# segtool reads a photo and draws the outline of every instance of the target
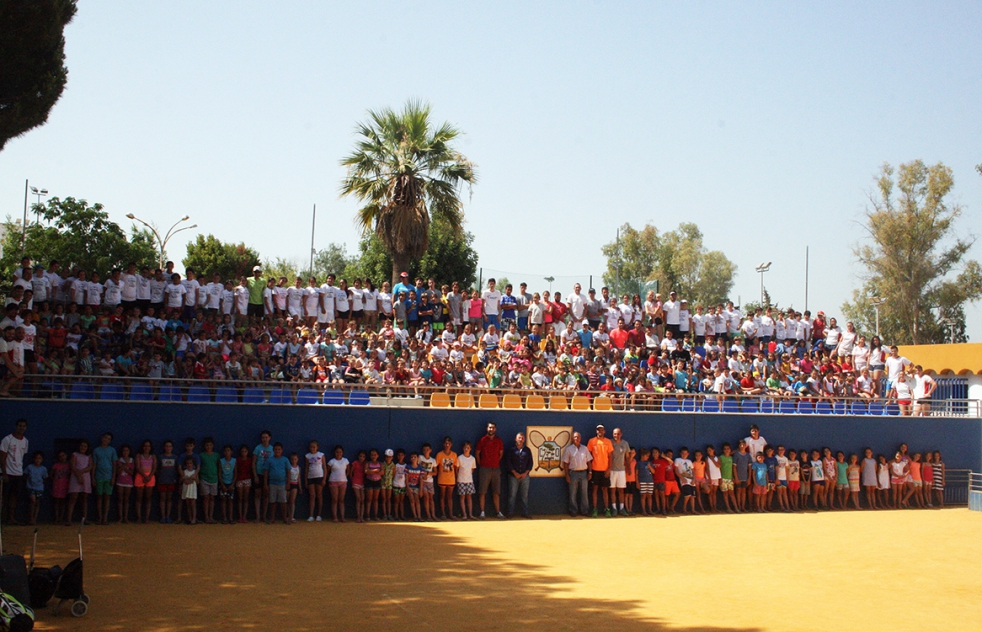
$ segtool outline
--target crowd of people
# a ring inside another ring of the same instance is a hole
[[[307,522],[325,521],[422,521],[530,517],[529,492],[534,459],[521,432],[507,448],[492,422],[477,442],[462,441],[458,455],[454,438],[445,436],[436,451],[426,442],[418,450],[369,448],[357,450],[350,461],[344,446],[336,445],[326,455],[317,440],[309,440],[303,454],[274,441],[270,430],[262,430],[257,446],[224,444],[220,449],[214,437],[205,437],[199,452],[194,438],[185,439],[179,452],[172,440],[163,440],[159,451],[148,438],[136,446],[113,446],[113,433],[105,432],[94,445],[83,438],[73,453],[30,451],[25,418],[0,443],[5,519],[17,525],[24,495],[28,500],[28,523],[37,524],[43,498],[51,496],[53,523],[71,525],[76,518],[104,526],[112,518],[119,522],[204,523],[297,522],[297,501],[306,496]],[[892,455],[876,454],[868,447],[856,454],[828,447],[801,449],[769,444],[755,424],[739,442],[697,447],[632,447],[617,427],[607,439],[604,425],[596,425],[594,437],[584,444],[578,431],[562,452],[561,467],[568,486],[568,511],[571,516],[614,516],[826,510],[944,507],[946,469],[940,451],[910,452],[904,443]]]
[[[97,271],[63,270],[57,260],[44,267],[24,257],[7,300],[0,349],[1,397],[20,393],[25,374],[186,379],[218,384],[226,381],[377,385],[408,393],[427,386],[499,391],[507,389],[607,392],[618,409],[654,410],[665,393],[700,393],[719,398],[749,396],[830,401],[850,398],[895,400],[902,414],[927,415],[936,385],[933,378],[874,335],[869,340],[849,322],[842,328],[833,316],[764,307],[745,314],[732,303],[692,306],[676,292],[616,295],[575,285],[564,298],[560,292],[529,292],[525,283],[499,288],[493,278],[479,291],[403,275],[395,286],[366,279],[307,278],[265,277],[260,266],[235,281],[188,268],[182,277],[169,261],[164,270],[131,265],[109,271],[104,282]]]

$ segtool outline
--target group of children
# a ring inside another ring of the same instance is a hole
[[[49,473],[42,451],[35,452],[25,472],[30,501],[30,524],[36,524],[48,479],[54,507],[53,522],[70,526],[79,510],[82,522],[89,522],[89,495],[95,495],[95,524],[108,524],[114,494],[117,522],[150,522],[153,491],[157,490],[160,523],[184,522],[188,524],[245,523],[251,519],[271,523],[277,518],[288,524],[296,522],[296,496],[306,493],[309,503],[308,522],[324,520],[324,487],[328,487],[332,519],[336,522],[346,522],[346,499],[349,483],[354,493],[356,522],[375,520],[437,520],[437,488],[442,519],[454,518],[453,491],[461,497],[462,518],[474,518],[471,497],[475,490],[473,474],[477,464],[469,442],[464,442],[461,456],[454,453],[451,437],[444,438],[444,451],[434,454],[430,444],[424,444],[420,453],[387,449],[383,455],[376,449],[359,451],[354,461],[347,460],[342,445],[335,446],[330,461],[319,449],[319,442],[311,440],[303,460],[295,451],[286,457],[281,443],[271,443],[272,433],[264,430],[254,450],[242,444],[236,453],[228,443],[218,453],[214,439],[206,436],[200,454],[192,437],[185,440],[183,453],[176,454],[173,441],[166,440],[157,455],[150,440],[144,440],[135,454],[129,444],[121,445],[117,453],[111,432],[102,435],[99,446],[92,450],[89,441],[82,439],[73,455],[59,450]],[[216,498],[221,518],[216,518]]]
[[[841,450],[834,453],[829,447],[796,450],[748,440],[739,441],[736,452],[729,443],[722,444],[722,455],[711,445],[690,455],[688,447],[681,447],[676,459],[671,449],[643,448],[638,452],[640,462],[635,463],[632,455],[627,469],[635,469],[642,516],[675,513],[679,499],[683,500],[681,513],[717,512],[720,495],[726,512],[767,511],[777,510],[787,512],[815,509],[862,509],[861,494],[865,495],[865,507],[872,509],[943,506],[946,471],[940,451],[909,454],[906,443],[889,459],[883,454],[874,455],[871,448],[864,448],[862,458],[854,452],[848,456]],[[628,493],[627,512],[631,511],[633,493]]]
[[[323,503],[325,486],[329,489],[330,516],[334,522],[346,522],[347,489],[353,489],[355,521],[474,519],[473,502],[477,464],[470,442],[464,442],[459,455],[454,451],[452,437],[445,437],[439,453],[425,442],[420,452],[360,450],[350,462],[341,444],[334,447],[329,460],[313,439],[302,458],[296,451],[285,456],[282,443],[273,443],[271,431],[264,430],[256,447],[224,445],[219,453],[213,438],[207,436],[199,453],[194,438],[185,439],[183,453],[174,453],[174,443],[167,439],[157,455],[150,440],[144,440],[135,453],[127,443],[115,449],[111,432],[103,434],[96,449],[83,439],[74,454],[59,450],[49,473],[42,452],[35,452],[25,472],[30,501],[30,523],[35,525],[48,478],[51,482],[55,523],[70,525],[78,509],[84,522],[89,519],[89,495],[96,495],[96,524],[108,524],[114,494],[118,523],[150,521],[153,495],[157,491],[160,523],[182,522],[207,524],[258,521],[296,523],[296,499],[301,493],[308,496],[308,522],[326,519]],[[676,458],[671,448],[630,450],[626,464],[629,482],[625,500],[627,513],[632,512],[636,492],[640,495],[641,515],[673,514],[682,498],[681,513],[717,512],[720,495],[726,512],[862,508],[861,493],[869,509],[943,506],[946,471],[940,451],[910,453],[904,443],[890,459],[865,447],[862,456],[829,449],[796,450],[767,444],[754,428],[752,436],[738,442],[736,451],[725,442],[719,455],[711,444],[691,454],[687,447],[680,448]],[[216,499],[221,515],[216,519]]]

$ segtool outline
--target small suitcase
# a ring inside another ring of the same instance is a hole
[[[35,567],[29,571],[29,585],[31,598],[30,603],[32,608],[37,609],[45,607],[52,597],[54,593],[58,577],[62,570],[60,566],[55,566],[50,568],[43,568]]]
[[[26,562],[24,557],[19,555],[1,555],[0,560],[0,592],[7,593],[23,604],[30,603],[30,592]]]

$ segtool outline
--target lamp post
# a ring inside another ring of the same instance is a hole
[[[543,279],[549,283],[549,290],[551,293],[551,286],[552,282],[556,279],[552,276],[548,276]]]
[[[40,190],[36,187],[31,187],[31,193],[37,196],[37,200],[35,210],[36,218],[36,222],[39,223],[40,219],[40,203],[41,197],[46,197],[48,194],[48,190],[44,188],[40,189]]]
[[[156,239],[159,247],[159,260],[158,267],[164,268],[164,261],[166,245],[171,238],[178,233],[183,231],[192,229],[197,227],[196,224],[180,228],[177,228],[178,225],[190,219],[187,215],[180,219],[170,228],[162,239],[159,233],[154,226],[136,217],[131,212],[125,216],[131,220],[136,221],[144,225],[152,232]]]
[[[875,312],[875,327],[876,335],[879,339],[880,335],[880,321],[879,314],[880,306],[887,302],[887,298],[879,297],[872,297],[868,301],[874,306]]]
[[[765,263],[761,263],[755,268],[756,272],[760,273],[760,300],[761,306],[763,306],[764,300],[764,287],[763,276],[765,272],[769,271],[772,262]]]

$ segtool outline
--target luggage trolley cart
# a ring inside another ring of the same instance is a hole
[[[68,563],[63,570],[56,567],[48,569],[35,568],[33,564],[34,558],[34,548],[36,548],[37,530],[34,535],[34,547],[32,547],[30,576],[31,580],[31,602],[38,604],[34,607],[43,607],[53,597],[59,600],[54,613],[59,614],[61,606],[65,601],[72,601],[71,614],[79,618],[87,613],[90,598],[84,593],[83,582],[83,569],[82,528],[80,524],[78,532],[79,554],[77,558]]]

